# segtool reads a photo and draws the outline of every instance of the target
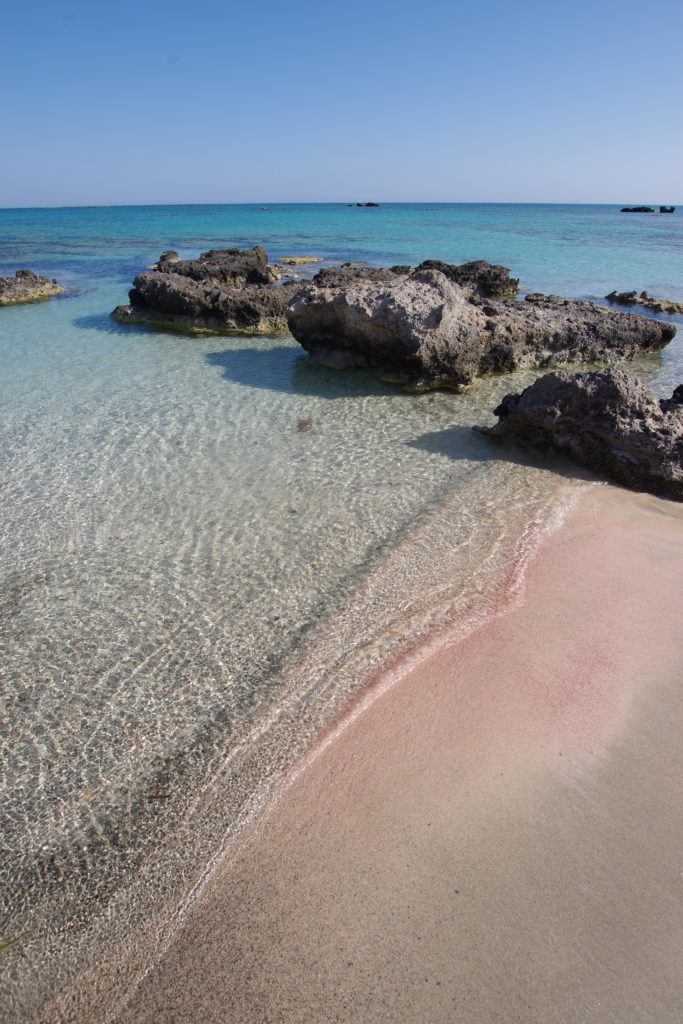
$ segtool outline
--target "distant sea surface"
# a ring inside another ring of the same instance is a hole
[[[50,302],[0,309],[2,472],[0,483],[0,560],[2,907],[0,928],[8,1021],[52,1020],[45,1007],[81,973],[120,996],[149,963],[150,948],[171,935],[183,906],[286,769],[363,683],[445,625],[455,629],[490,612],[545,529],[590,477],[495,445],[470,428],[493,422],[492,410],[505,393],[523,388],[536,376],[530,371],[483,380],[463,393],[407,394],[361,370],[341,372],[312,364],[294,339],[181,335],[116,324],[107,315],[125,299],[133,277],[169,248],[188,258],[211,248],[265,246],[271,261],[298,254],[387,265],[435,258],[455,263],[482,258],[508,266],[528,290],[599,299],[616,287],[683,301],[683,216],[621,214],[618,206],[430,204],[361,208],[335,205],[197,206],[0,210],[0,277],[25,266],[60,281],[68,293]],[[662,396],[683,380],[683,330],[665,351],[630,366]]]

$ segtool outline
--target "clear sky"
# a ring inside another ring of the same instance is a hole
[[[1,128],[0,207],[144,203],[334,201],[453,201],[683,203],[683,4],[678,0],[617,0],[446,2],[442,0],[242,0],[233,4],[216,0],[119,0],[114,4],[78,0],[36,0],[5,5],[0,25]]]

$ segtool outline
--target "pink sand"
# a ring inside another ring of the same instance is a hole
[[[578,1024],[680,1024],[683,1018],[681,885],[683,824],[683,629],[683,507],[602,486],[588,492],[560,530],[543,542],[516,603],[465,640],[440,648],[381,695],[311,756],[222,865],[189,911],[173,942],[116,1019],[129,1024],[305,1024],[389,1022],[393,1024]]]

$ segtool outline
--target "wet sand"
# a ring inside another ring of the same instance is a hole
[[[130,998],[126,1011],[102,1016],[126,1024],[311,1024],[373,1022],[500,1024],[678,1024],[683,1018],[682,972],[683,702],[683,506],[605,486],[587,491],[560,530],[544,539],[515,601],[464,640],[445,642],[326,738],[226,857],[180,924],[173,940]]]

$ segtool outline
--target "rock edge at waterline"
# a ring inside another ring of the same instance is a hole
[[[676,334],[676,326],[632,313],[617,311],[589,302],[535,294],[527,295],[525,301],[517,301],[518,281],[509,277],[509,269],[479,261],[456,267],[430,259],[417,267],[323,269],[294,293],[287,310],[290,332],[315,360],[340,367],[362,366],[413,390],[467,386],[478,376],[530,367],[552,367],[575,363],[610,363],[662,349]]]
[[[64,290],[55,279],[51,280],[36,274],[28,269],[21,269],[16,271],[14,277],[0,278],[0,306],[12,305],[40,301],[61,294]]]
[[[567,456],[580,465],[628,487],[683,502],[683,385],[678,385],[670,399],[659,400],[646,384],[619,368],[575,374],[556,372],[544,375],[521,393],[507,395],[495,410],[500,422],[493,428],[480,428],[488,436],[513,438],[533,450]]]

